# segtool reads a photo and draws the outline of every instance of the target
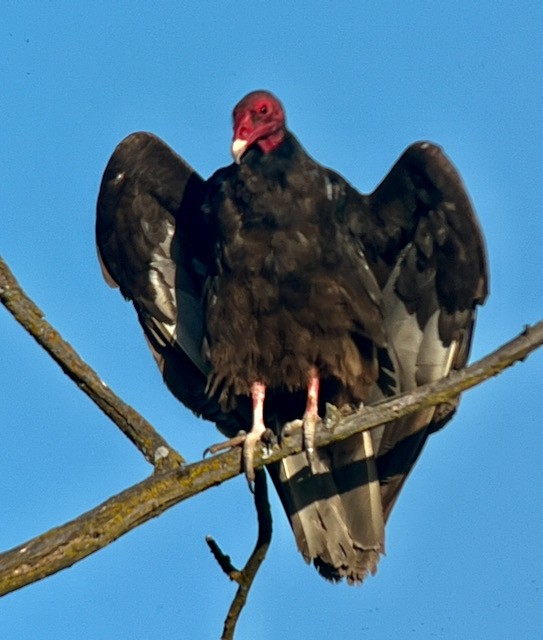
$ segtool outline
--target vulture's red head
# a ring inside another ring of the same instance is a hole
[[[235,162],[239,164],[243,155],[247,149],[253,145],[257,145],[264,153],[269,153],[279,146],[285,137],[285,114],[281,103],[273,94],[262,90],[249,93],[236,105],[233,112],[234,132],[231,150]]]

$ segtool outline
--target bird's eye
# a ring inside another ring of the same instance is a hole
[[[260,114],[264,115],[268,113],[268,106],[264,104],[259,107],[259,110]]]

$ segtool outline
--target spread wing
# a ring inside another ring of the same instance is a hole
[[[204,327],[201,299],[209,257],[208,235],[200,209],[205,193],[206,183],[196,172],[159,138],[149,133],[139,132],[130,135],[117,146],[104,172],[97,204],[96,237],[99,257],[105,279],[112,286],[118,286],[124,297],[132,301],[150,347],[167,385],[177,398],[197,414],[216,423],[229,434],[240,429],[236,416],[223,414],[216,401],[205,394],[209,366],[201,351]]]
[[[353,191],[346,194],[346,210],[352,234],[362,242],[366,256],[382,290],[383,317],[388,338],[388,351],[396,373],[397,391],[402,392],[438,379],[465,365],[468,359],[477,305],[483,303],[489,291],[484,241],[468,195],[456,170],[438,146],[423,142],[414,144],[406,150],[376,190],[368,196],[360,196]],[[388,517],[399,491],[422,449],[428,435],[445,424],[454,412],[457,403],[440,406],[395,422],[373,432],[385,516]]]

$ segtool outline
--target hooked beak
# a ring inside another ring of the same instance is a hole
[[[238,164],[240,164],[241,159],[248,145],[248,141],[240,138],[235,138],[232,143],[231,147],[231,151],[234,161]]]

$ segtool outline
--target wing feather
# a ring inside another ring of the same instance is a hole
[[[488,276],[484,241],[474,210],[458,172],[439,147],[427,142],[411,144],[376,190],[368,196],[361,196],[353,190],[347,192],[346,211],[352,233],[360,241],[382,291],[383,316],[388,342],[388,354],[393,364],[398,391],[405,391],[447,375],[451,369],[466,366],[477,306],[485,301],[488,291]],[[407,476],[421,451],[428,434],[443,426],[452,417],[459,399],[452,403],[437,407],[394,422],[373,432],[385,517],[387,517]],[[384,395],[377,389],[374,400]]]
[[[150,348],[168,387],[177,398],[197,414],[216,423],[228,435],[235,433],[245,424],[238,411],[226,416],[214,398],[209,398],[206,392],[209,365],[202,353],[204,330],[204,316],[201,300],[210,250],[204,218],[201,214],[201,205],[205,192],[205,181],[163,141],[149,133],[139,132],[130,135],[119,144],[110,158],[102,179],[97,205],[96,237],[99,258],[106,281],[113,286],[118,286],[123,296],[133,302]]]

